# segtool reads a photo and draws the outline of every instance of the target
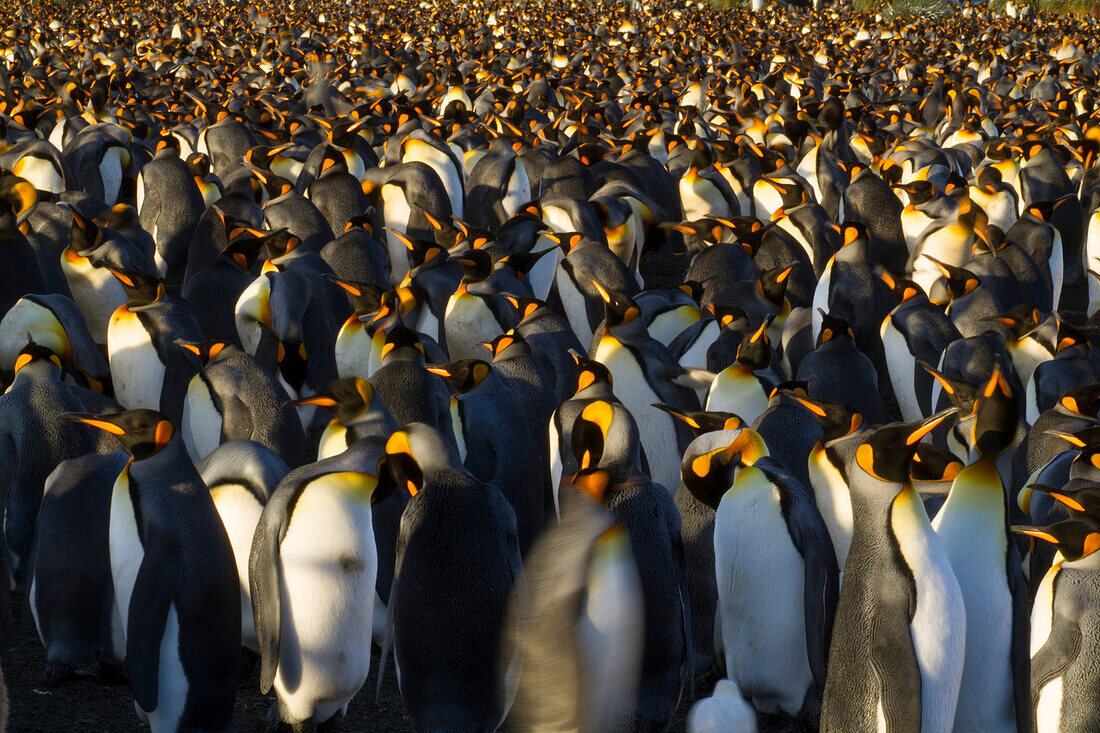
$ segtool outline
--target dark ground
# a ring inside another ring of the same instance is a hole
[[[39,688],[45,665],[45,655],[36,633],[33,620],[26,603],[22,601],[22,614],[13,622],[11,638],[3,652],[3,668],[9,700],[9,730],[13,733],[57,733],[68,730],[74,733],[149,731],[137,718],[128,686],[124,683],[107,685],[92,677],[77,678],[49,690]],[[378,702],[374,702],[374,690],[377,680],[375,671],[349,707],[343,729],[350,732],[395,731],[410,729],[397,688],[392,659],[388,663],[381,696]],[[258,665],[255,673],[239,686],[234,723],[237,733],[250,733],[260,730],[272,700],[258,693]],[[712,675],[696,684],[696,696],[689,699],[687,693],[670,730],[683,731],[691,702],[709,693],[717,679]],[[377,670],[377,649],[372,663]]]

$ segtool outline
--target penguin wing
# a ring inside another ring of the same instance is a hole
[[[880,703],[887,730],[919,733],[922,719],[921,690],[922,679],[911,632],[911,621],[915,611],[915,589],[911,578],[899,580],[903,582],[885,584],[878,589],[879,602],[872,611],[870,622],[870,661],[879,684]]]
[[[815,681],[820,687],[825,685],[827,660],[839,590],[838,567],[834,549],[823,521],[815,505],[804,500],[810,497],[795,497],[791,504],[788,525],[793,543],[804,560],[804,613],[808,660]],[[790,475],[789,481],[797,483],[797,479]],[[805,489],[795,489],[801,493]]]
[[[249,581],[257,640],[261,657],[260,690],[266,695],[273,685],[278,663],[281,623],[280,546],[289,525],[292,508],[302,487],[297,487],[289,491],[281,484],[263,510],[255,532],[249,558]]]
[[[130,602],[127,635],[126,659],[131,683],[136,703],[145,711],[155,710],[158,703],[158,682],[161,646],[170,608],[180,586],[182,573],[182,559],[179,545],[175,537],[163,531],[147,532],[144,545],[144,557],[138,572]]]
[[[1008,585],[1012,598],[1012,633],[1010,657],[1013,683],[1013,702],[1016,715],[1018,733],[1025,733],[1031,730],[1030,672],[1031,668],[1030,647],[1030,617],[1028,607],[1028,592],[1017,547],[1010,539],[1007,548],[1006,557]]]
[[[1081,630],[1076,620],[1073,616],[1062,613],[1056,607],[1052,623],[1050,633],[1045,644],[1039,649],[1031,660],[1031,668],[1030,685],[1033,704],[1038,707],[1039,694],[1047,683],[1063,674],[1074,661],[1079,653],[1083,641]]]

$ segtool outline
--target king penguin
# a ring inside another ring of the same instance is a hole
[[[963,595],[948,558],[929,521],[921,501],[911,484],[909,466],[919,440],[949,417],[950,413],[942,413],[916,424],[893,423],[864,432],[849,476],[853,513],[853,535],[837,607],[828,674],[821,710],[821,731],[888,730],[909,726],[923,730],[950,730],[954,721],[965,654],[966,620]]]
[[[240,595],[232,548],[212,499],[171,422],[155,410],[139,409],[110,415],[66,414],[66,418],[89,424],[117,437],[131,458],[114,483],[110,508],[110,557],[117,612],[126,629],[126,663],[139,717],[156,733],[189,730],[229,731],[237,687],[237,663],[241,640]]]
[[[249,559],[249,580],[262,662],[260,689],[265,693],[275,687],[278,719],[294,727],[325,723],[345,713],[349,702],[364,684],[369,673],[376,573],[378,564],[370,507],[385,498],[394,486],[385,468],[385,441],[380,436],[360,441],[338,456],[301,467],[287,474],[276,488],[259,519]]]

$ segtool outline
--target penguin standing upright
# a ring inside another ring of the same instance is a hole
[[[510,626],[516,626],[526,646],[515,704],[508,721],[523,729],[545,726],[563,730],[630,731],[632,713],[636,703],[643,641],[644,607],[637,565],[624,530],[601,506],[603,497],[589,474],[574,479],[574,488],[563,497],[561,522],[545,530],[530,551],[523,568],[531,602],[514,604],[509,611]]]
[[[126,464],[126,455],[120,451],[104,455],[90,454],[62,461],[47,479],[37,522],[33,577],[29,594],[30,606],[40,638],[46,650],[46,669],[41,684],[50,688],[89,664],[98,666],[101,677],[125,656],[122,631],[114,622],[114,590],[112,585],[108,539],[110,496],[114,482]]]
[[[163,414],[143,408],[110,415],[66,414],[66,418],[86,423],[115,436],[132,457],[114,483],[110,513],[110,557],[119,622],[126,627],[126,664],[139,716],[157,733],[187,729],[230,730],[237,683],[237,663],[241,639],[240,594],[232,548],[210,494],[187,455],[183,441]]]
[[[1091,730],[1100,724],[1100,698],[1092,682],[1096,656],[1100,651],[1100,641],[1095,633],[1100,586],[1100,525],[1095,518],[1078,516],[1044,527],[1015,527],[1014,530],[1054,545],[1057,550],[1057,561],[1044,577],[1034,602],[1031,621],[1031,701],[1034,707],[1034,717],[1030,723],[1038,733],[1055,733],[1067,730]]]
[[[143,166],[138,174],[137,189],[137,206],[143,230],[151,234],[155,243],[154,258],[158,274],[169,287],[177,291],[182,287],[187,263],[188,249],[197,224],[205,208],[205,203],[188,166],[179,156],[179,150],[171,145],[160,143],[153,158]]]
[[[965,654],[966,614],[962,593],[948,558],[911,483],[909,465],[919,440],[949,417],[945,412],[917,424],[894,423],[864,432],[849,477],[854,521],[853,534],[838,602],[821,715],[821,731],[879,730],[893,726],[918,726],[923,730],[950,730],[954,720]]]
[[[414,728],[428,730],[495,730],[507,715],[515,695],[519,662],[517,641],[500,633],[507,609],[521,591],[515,586],[523,576],[513,511],[499,490],[474,478],[457,462],[457,456],[429,426],[413,423],[394,433],[386,444],[387,463],[397,486],[412,495],[402,518],[393,588],[390,598],[390,630],[402,699]]]
[[[262,662],[260,692],[276,689],[279,720],[294,726],[325,723],[346,712],[348,703],[365,682],[369,672],[375,585],[378,563],[370,506],[384,499],[394,486],[385,470],[385,440],[379,437],[362,440],[341,455],[301,467],[283,477],[260,516],[249,559],[249,580]]]
[[[758,457],[751,453],[752,464],[740,469],[718,504],[714,529],[714,557],[721,633],[727,672],[759,712],[815,717],[824,683],[837,594],[837,567],[828,531],[813,501],[809,488],[801,485],[782,465],[769,457]],[[735,455],[743,448],[736,444],[727,449]]]
[[[1030,731],[1027,593],[1016,544],[1010,540],[1007,496],[995,463],[997,456],[1011,446],[1017,429],[1018,401],[998,365],[976,400],[973,444],[979,458],[956,475],[946,500],[931,524],[942,544],[961,587],[966,611],[966,656],[954,725],[956,730]]]
[[[61,379],[61,360],[46,348],[29,342],[16,360],[14,380],[0,399],[0,456],[6,469],[0,477],[4,505],[3,532],[6,558],[14,589],[25,594],[31,581],[31,555],[33,550],[36,519],[42,499],[46,479],[61,461],[93,451],[97,445],[93,435],[85,428],[59,421],[58,415],[67,411],[84,409],[80,401]]]

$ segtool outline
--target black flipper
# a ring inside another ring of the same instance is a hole
[[[880,699],[887,730],[893,733],[920,733],[922,712],[921,692],[922,684],[919,666],[911,634],[910,626],[913,615],[912,598],[902,597],[900,590],[896,590],[875,611],[871,619],[870,634],[871,664],[880,685]]]
[[[1062,675],[1074,661],[1079,653],[1082,641],[1082,634],[1076,620],[1056,612],[1053,618],[1050,634],[1046,642],[1031,660],[1031,693],[1033,706],[1038,707],[1039,696],[1044,686],[1052,680]]]
[[[254,619],[261,659],[260,690],[265,695],[271,689],[278,665],[281,619],[280,546],[289,525],[291,511],[302,487],[293,492],[275,492],[264,509],[255,532],[249,558],[249,583],[254,612]]]
[[[161,645],[171,605],[181,584],[182,564],[180,549],[174,536],[156,531],[147,533],[144,543],[145,555],[138,572],[130,602],[127,630],[127,665],[135,700],[144,711],[156,710],[158,702],[158,679]]]

